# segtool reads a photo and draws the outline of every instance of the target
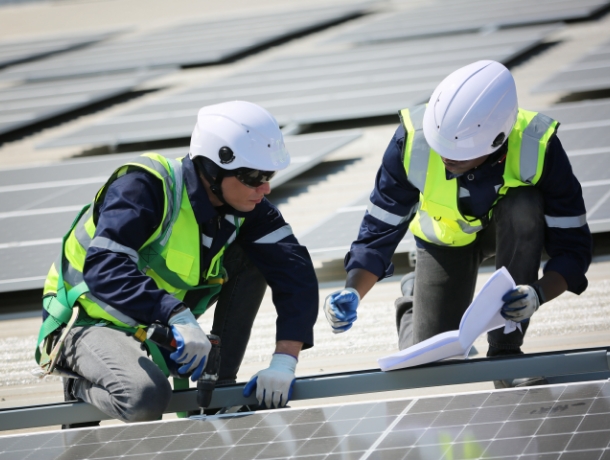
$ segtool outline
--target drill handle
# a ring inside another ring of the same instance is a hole
[[[177,345],[170,327],[155,323],[150,325],[147,330],[147,339],[164,348],[172,352],[176,351]]]

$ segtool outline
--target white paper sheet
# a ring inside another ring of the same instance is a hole
[[[501,315],[500,311],[503,304],[502,295],[515,288],[514,280],[503,266],[491,276],[476,296],[462,317],[459,330],[442,333],[391,355],[383,357],[378,360],[381,369],[385,371],[409,367],[457,356],[466,357],[475,340],[482,334],[490,330],[505,326],[509,323]]]

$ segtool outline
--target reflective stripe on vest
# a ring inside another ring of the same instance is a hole
[[[409,228],[413,234],[431,243],[447,246],[463,246],[469,244],[475,240],[477,232],[483,229],[483,224],[480,219],[464,217],[459,211],[458,198],[467,194],[457,186],[457,179],[446,180],[445,168],[439,155],[428,146],[424,136],[422,127],[425,105],[420,105],[411,110],[406,109],[399,112],[407,137],[404,154],[404,165],[408,179],[420,192],[419,209]],[[532,185],[538,181],[542,172],[547,143],[557,126],[557,122],[545,115],[519,109],[517,120],[508,140],[508,151],[503,178],[505,184],[497,190],[499,195],[494,204],[512,187]],[[493,205],[488,216],[492,215]]]
[[[84,281],[82,271],[87,249],[91,247],[98,247],[126,255],[140,267],[142,271],[153,278],[159,287],[182,300],[187,290],[209,286],[201,283],[199,226],[196,221],[184,188],[181,162],[167,159],[156,154],[146,154],[137,160],[118,169],[96,196],[96,201],[102,197],[104,189],[115,179],[126,173],[128,167],[140,167],[163,181],[165,197],[164,214],[161,225],[138,252],[133,250],[107,238],[97,237],[93,238],[95,227],[93,220],[93,205],[77,222],[69,238],[62,267],[61,258],[52,266],[45,284],[45,293],[53,293],[57,288],[57,269],[61,269],[68,288]],[[82,306],[90,317],[110,322],[119,326],[138,327],[138,322],[117,310],[89,293],[85,293],[79,299]],[[213,258],[208,271],[203,279],[219,276],[222,265],[221,259],[228,242]],[[231,242],[236,238],[238,230],[245,219],[238,219],[233,216],[226,216],[227,220],[237,227],[231,238]],[[180,221],[180,239],[171,239],[172,230]],[[154,260],[157,270],[162,269],[159,273],[144,264]],[[219,280],[208,280],[209,285],[219,285]],[[167,249],[166,257],[161,253]],[[184,216],[190,216],[185,220]]]

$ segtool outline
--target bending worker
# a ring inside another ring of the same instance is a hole
[[[585,274],[591,261],[592,243],[580,184],[573,174],[569,160],[556,134],[558,122],[542,114],[518,108],[515,83],[511,74],[502,64],[492,61],[479,61],[457,70],[444,79],[434,91],[428,104],[400,111],[401,122],[384,155],[359,233],[345,258],[347,277],[345,288],[328,296],[323,307],[334,332],[343,332],[352,327],[359,302],[378,280],[393,275],[391,256],[409,228],[417,241],[415,274],[408,274],[401,282],[404,297],[396,301],[400,350],[445,331],[458,329],[461,317],[473,299],[478,269],[483,260],[495,255],[496,267],[506,266],[518,287],[503,297],[502,316],[521,324],[508,335],[501,328],[488,333],[488,356],[520,354],[529,319],[541,305],[568,290],[576,294],[583,293],[588,283]],[[540,279],[538,275],[543,246],[549,257]],[[511,386],[517,382],[501,381],[496,386]]]
[[[57,364],[81,377],[67,380],[66,397],[86,401],[112,417],[129,422],[160,419],[169,402],[172,391],[166,376],[199,378],[212,345],[196,318],[217,302],[211,333],[221,337],[221,362],[218,383],[234,383],[250,336],[252,326],[268,283],[277,312],[276,345],[269,367],[258,372],[247,385],[247,395],[255,391],[259,402],[267,408],[285,406],[289,399],[299,352],[313,345],[313,328],[318,312],[318,286],[311,259],[305,247],[300,245],[277,208],[264,198],[270,191],[269,179],[291,162],[277,122],[266,110],[250,102],[234,101],[201,108],[186,157],[174,161],[157,154],[146,154],[116,170],[95,197],[93,203],[82,211],[64,240],[63,252],[51,268],[44,289],[44,320],[37,356],[54,343],[74,308],[79,317],[66,335]],[[178,348],[171,354],[138,339],[147,338],[143,329],[154,323],[170,326]]]

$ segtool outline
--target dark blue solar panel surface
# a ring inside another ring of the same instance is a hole
[[[243,15],[223,19],[195,21],[163,29],[132,34],[85,49],[59,55],[41,61],[15,66],[0,74],[0,79],[34,80],[67,77],[169,66],[198,65],[215,63],[255,48],[269,42],[288,37],[358,14],[367,8],[363,2],[343,5],[294,10],[283,7],[269,14]]]
[[[424,36],[456,34],[467,32],[491,30],[501,28],[588,18],[607,7],[608,0],[539,0],[535,2],[528,0],[495,0],[491,2],[487,0],[439,0],[419,6],[406,2],[398,2],[393,6],[400,6],[404,8],[389,12],[384,12],[362,19],[351,28],[329,41],[345,41],[355,43],[369,43],[383,41],[411,39]]]
[[[135,72],[103,76],[80,78],[33,83],[18,84],[0,89],[0,134],[4,134],[93,104],[129,92],[143,82],[172,71],[167,69],[162,71],[158,70],[149,72]]]
[[[91,459],[114,458],[139,459],[283,459],[288,458],[337,460],[342,459],[431,460],[473,459],[477,458],[567,460],[607,460],[610,456],[610,384],[606,380],[581,383],[362,403],[248,413],[229,416],[212,416],[204,420],[187,420],[159,422],[4,437],[0,437],[0,459]]]
[[[480,59],[493,59],[504,62],[522,54],[541,41],[553,29],[545,26],[511,31],[500,31],[483,37],[479,34],[464,34],[451,39],[435,38],[422,40],[415,46],[411,43],[396,43],[335,50],[326,49],[301,55],[278,58],[251,67],[217,81],[194,87],[144,103],[138,107],[45,143],[41,147],[54,147],[66,145],[106,145],[189,137],[192,130],[192,121],[200,107],[229,100],[248,100],[267,108],[277,119],[280,125],[318,123],[396,114],[399,109],[425,101],[438,83],[449,73],[459,67]]]
[[[114,32],[101,32],[103,33],[80,35],[72,35],[45,37],[36,39],[20,40],[6,40],[0,41],[0,68],[18,63],[22,61],[35,59],[47,55],[68,50],[98,42],[111,35]]]
[[[74,160],[37,167],[0,170],[0,259],[4,262],[0,266],[0,292],[32,289],[41,287],[49,267],[59,252],[61,238],[68,229],[78,211],[94,197],[96,192],[115,169],[139,155],[141,153],[132,153]],[[359,130],[325,133],[286,137],[286,145],[291,155],[291,165],[276,175],[271,181],[272,187],[277,187],[323,160],[324,156],[359,137]],[[174,158],[183,156],[189,151],[187,147],[157,151],[163,155]]]
[[[610,41],[597,47],[573,63],[551,76],[533,89],[532,93],[540,93],[560,91],[563,92],[580,92],[610,89]]]

